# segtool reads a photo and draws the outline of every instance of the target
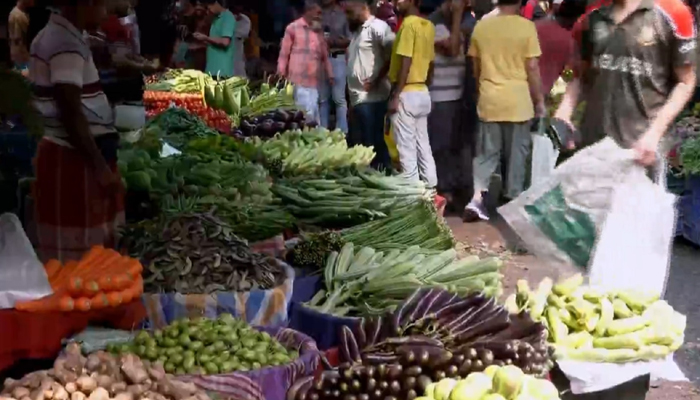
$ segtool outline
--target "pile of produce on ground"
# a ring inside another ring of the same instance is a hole
[[[143,97],[144,104],[147,118],[153,118],[161,114],[171,108],[181,108],[196,116],[200,117],[208,127],[223,132],[231,132],[232,121],[224,111],[207,106],[203,100],[201,94],[178,93],[174,92],[145,91]]]
[[[69,261],[63,265],[57,260],[53,259],[48,261],[44,266],[50,284],[54,293],[41,299],[16,302],[15,308],[22,311],[35,312],[60,311],[66,312],[75,310],[82,311],[97,310],[109,307],[115,307],[139,298],[143,291],[143,281],[141,275],[143,268],[139,260],[122,255],[111,249],[106,249],[101,246],[95,246],[78,261]]]
[[[559,391],[553,383],[545,379],[539,379],[524,373],[520,368],[511,365],[502,367],[490,366],[483,372],[472,373],[463,379],[446,378],[438,382],[427,385],[419,400],[426,400],[560,400]]]
[[[431,193],[422,182],[414,182],[399,176],[389,176],[370,170],[343,177],[319,179],[299,178],[277,180],[272,190],[283,202],[289,212],[302,222],[316,226],[338,228],[353,226],[378,218],[383,218],[390,214],[414,205],[421,201],[430,201]]]
[[[323,399],[348,395],[363,398],[414,399],[433,383],[448,378],[466,377],[471,373],[484,371],[490,366],[515,365],[528,374],[542,376],[551,368],[550,349],[547,345],[547,330],[542,324],[534,322],[527,314],[512,315],[505,309],[497,305],[495,299],[476,294],[463,297],[443,289],[425,288],[416,291],[393,312],[381,316],[361,319],[355,330],[346,326],[342,327],[339,350],[342,364],[338,370],[324,372],[316,381],[312,378],[300,381],[290,392],[290,399]]]
[[[279,286],[286,277],[286,272],[282,264],[273,258],[252,252],[247,243],[233,234],[232,228],[211,213],[174,214],[165,216],[127,227],[122,234],[122,244],[135,257],[141,259],[146,267],[144,271],[145,290],[150,293],[167,292],[206,294],[219,291],[247,291],[259,289],[264,290]]]
[[[683,344],[686,317],[676,311],[666,302],[656,296],[624,291],[605,293],[591,287],[583,286],[583,277],[578,274],[554,285],[550,279],[543,280],[535,291],[530,291],[526,281],[518,281],[518,292],[509,299],[510,308],[527,310],[533,319],[540,320],[548,327],[550,334],[549,338],[555,347],[557,358],[582,361],[620,363],[664,358]]]
[[[108,346],[108,351],[117,354],[134,353],[144,359],[163,365],[166,372],[177,374],[212,374],[249,371],[271,366],[277,366],[290,363],[300,356],[296,350],[289,350],[267,333],[259,331],[251,327],[244,321],[235,318],[230,314],[222,314],[216,319],[201,318],[193,319],[182,319],[174,322],[163,329],[151,332],[145,331],[139,332],[132,342]]]
[[[412,246],[418,246],[425,252],[436,252],[452,249],[455,243],[451,230],[437,214],[433,202],[421,201],[411,206],[391,213],[388,217],[371,221],[336,232],[327,232],[305,235],[302,241],[289,252],[288,258],[294,266],[318,270],[325,267],[328,254],[334,251],[339,251],[343,244],[350,242],[359,248],[368,246],[373,248],[377,251],[388,252],[394,250],[403,250]]]
[[[413,246],[403,251],[393,250],[386,253],[367,247],[356,249],[352,243],[346,243],[340,252],[333,252],[329,255],[324,272],[325,289],[317,293],[307,305],[321,312],[341,316],[351,315],[355,316],[373,314],[378,315],[392,311],[404,300],[419,288],[438,287],[446,288],[450,292],[464,296],[474,292],[483,292],[488,296],[498,296],[501,291],[501,280],[502,276],[499,272],[502,262],[496,258],[489,258],[481,260],[475,255],[458,260],[456,250],[450,249],[439,253],[425,252],[417,246]]]
[[[257,150],[254,161],[258,161],[270,169],[271,173],[275,175],[281,174],[290,175],[319,174],[345,168],[367,168],[376,154],[371,147],[359,146],[348,147],[344,133],[338,130],[330,131],[325,128],[319,127],[318,128],[286,131],[267,140],[256,137],[247,139]]]
[[[52,369],[33,372],[18,380],[6,379],[3,386],[2,398],[42,400],[210,400],[209,396],[193,384],[180,381],[164,371],[163,366],[145,361],[134,355],[130,354],[119,357],[100,351],[85,357],[81,354],[79,345],[72,343],[67,346],[65,354],[56,359]]]

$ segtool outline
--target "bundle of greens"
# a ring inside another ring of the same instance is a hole
[[[311,179],[305,178],[278,180],[271,189],[287,207],[288,211],[301,221],[311,225],[333,228],[340,228],[357,225],[375,219],[384,218],[390,214],[412,206],[421,201],[430,199],[431,195],[422,182],[413,182],[401,177],[384,175],[380,173],[367,171],[340,178]]]
[[[218,132],[209,127],[198,117],[181,108],[174,107],[166,110],[148,122],[146,126],[146,129],[153,125],[158,126],[164,133],[163,139],[172,146],[179,149],[184,147],[188,141],[194,138],[201,137],[218,135]]]

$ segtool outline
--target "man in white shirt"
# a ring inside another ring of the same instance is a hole
[[[387,76],[391,53],[391,49],[395,36],[387,23],[375,17],[371,14],[367,3],[361,0],[352,0],[346,3],[346,14],[349,26],[353,34],[348,50],[347,84],[351,105],[351,116],[348,140],[351,144],[360,144],[374,147],[376,155],[372,165],[376,167],[390,168],[391,163],[384,137],[384,120],[387,110],[387,102],[391,89]]]
[[[233,12],[237,22],[234,33],[235,46],[234,47],[234,76],[246,78],[246,63],[244,42],[249,36],[251,28],[251,22],[248,16],[243,13],[240,6],[233,7]]]

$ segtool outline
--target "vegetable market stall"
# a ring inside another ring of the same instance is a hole
[[[83,330],[89,325],[101,325],[113,327],[119,329],[130,330],[139,326],[146,316],[145,309],[140,301],[134,301],[112,309],[96,310],[88,312],[73,312],[65,313],[49,311],[33,313],[11,309],[0,310],[0,323],[3,328],[0,333],[0,371],[5,370],[20,360],[33,359],[48,359],[56,357],[59,353],[63,346],[63,340]]]

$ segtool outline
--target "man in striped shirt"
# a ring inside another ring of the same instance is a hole
[[[465,11],[465,0],[447,0],[428,18],[435,26],[435,58],[432,82],[429,87],[432,104],[431,112],[428,118],[428,130],[432,152],[435,160],[438,179],[438,192],[446,198],[451,207],[454,203],[454,195],[458,192],[463,192],[471,183],[471,177],[468,173],[468,155],[464,152],[467,148],[467,142],[464,137],[467,133],[461,129],[463,112],[462,96],[466,69],[466,53],[464,49],[463,26]],[[467,203],[463,201],[456,209],[462,209]]]
[[[319,4],[311,0],[306,0],[303,16],[287,26],[281,45],[278,61],[278,74],[293,83],[295,87],[294,94],[295,102],[304,108],[307,114],[307,120],[319,122],[319,86],[323,78],[329,80],[329,86],[333,86],[334,80],[333,73],[329,58],[329,50],[323,35],[321,23],[322,10]]]
[[[37,151],[35,196],[37,231],[40,255],[44,260],[55,258],[63,261],[80,258],[84,252],[95,245],[111,246],[115,244],[116,229],[123,220],[123,189],[116,165],[116,159],[119,137],[114,127],[113,112],[100,85],[99,76],[83,32],[97,29],[105,14],[103,0],[56,0],[60,13],[52,15],[46,27],[37,35],[30,49],[29,77],[34,87],[35,105],[43,117],[45,132]]]

